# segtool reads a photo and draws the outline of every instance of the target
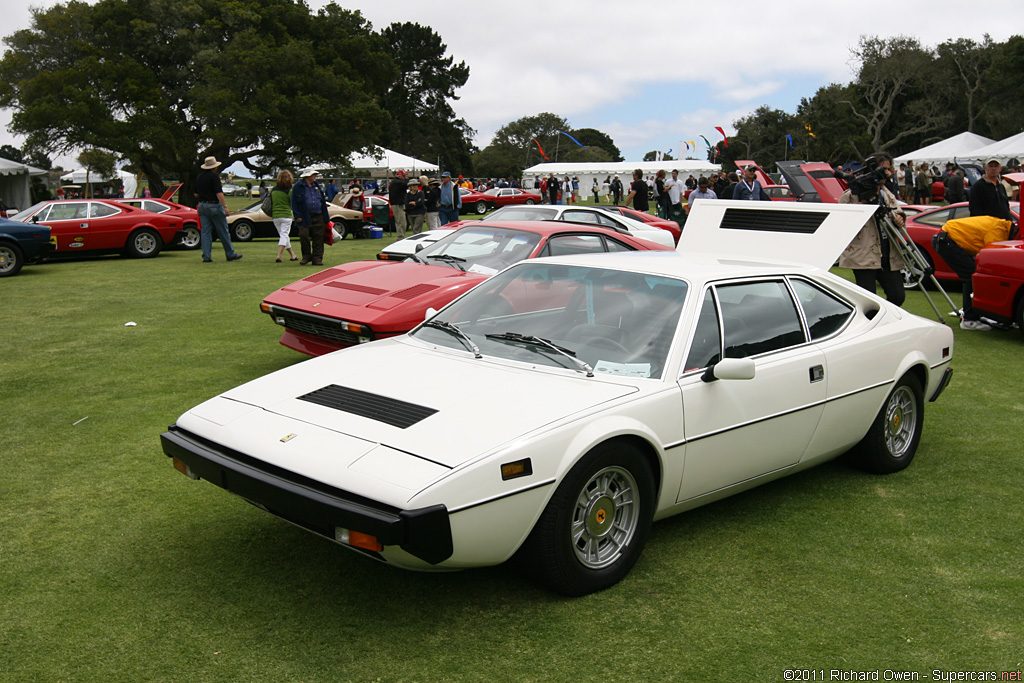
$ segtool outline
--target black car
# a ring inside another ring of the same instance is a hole
[[[23,223],[4,219],[0,219],[0,277],[12,276],[17,274],[26,263],[33,263],[41,261],[55,251],[55,241],[51,236],[49,227]]]

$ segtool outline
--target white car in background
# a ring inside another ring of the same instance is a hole
[[[596,207],[588,207],[568,205],[523,205],[503,207],[488,215],[488,219],[506,221],[529,220],[558,220],[598,225],[639,238],[674,248],[676,245],[672,235],[669,231]]]
[[[874,210],[873,206],[718,201],[699,203],[691,213],[677,252],[639,252],[542,258],[516,263],[449,304],[407,335],[364,344],[299,363],[225,392],[187,411],[161,439],[179,472],[217,485],[292,523],[373,558],[411,569],[433,570],[495,565],[518,555],[525,570],[554,591],[576,596],[609,587],[624,577],[640,556],[653,521],[705,504],[853,451],[854,462],[873,473],[895,472],[911,464],[921,439],[925,402],[937,398],[950,379],[954,336],[948,327],[909,313],[826,270]]]
[[[378,260],[404,261],[420,250],[455,232],[455,228],[439,228],[410,235],[402,240],[398,240],[383,248],[377,255]]]

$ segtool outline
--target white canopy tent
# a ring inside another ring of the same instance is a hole
[[[313,168],[323,171],[331,169],[337,169],[342,173],[350,171],[356,175],[377,178],[389,177],[396,171],[401,169],[413,174],[426,173],[436,173],[439,169],[438,165],[418,159],[381,147],[376,147],[363,154],[354,154],[349,157],[346,164],[339,168],[337,165],[325,164],[314,165]]]
[[[47,175],[46,171],[21,163],[0,158],[0,203],[7,207],[23,209],[31,205],[30,177],[37,175]]]
[[[1024,131],[1015,135],[986,145],[973,150],[968,154],[964,155],[965,158],[975,159],[983,162],[990,158],[999,159],[1004,165],[1009,158],[1024,159]]]
[[[930,164],[948,162],[957,159],[974,158],[970,153],[978,148],[993,143],[992,139],[969,132],[964,132],[895,158],[895,163],[918,162],[926,162]]]
[[[541,163],[523,170],[523,187],[533,188],[535,180],[553,174],[560,178],[565,176],[580,178],[580,195],[589,196],[595,178],[600,186],[607,177],[619,176],[627,193],[633,171],[637,169],[641,170],[645,179],[652,178],[660,170],[664,170],[668,176],[672,170],[678,170],[680,178],[684,180],[691,174],[698,176],[720,170],[720,165],[703,160],[684,159],[678,160],[647,162],[628,161],[622,162],[591,162]]]
[[[61,181],[67,183],[72,183],[78,185],[82,185],[86,183],[88,174],[88,182],[100,184],[119,178],[123,185],[125,197],[135,197],[138,189],[138,183],[136,178],[133,174],[120,170],[115,170],[114,175],[103,177],[94,172],[87,173],[85,169],[77,169],[61,176]]]

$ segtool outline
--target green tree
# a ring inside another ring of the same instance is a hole
[[[782,110],[762,105],[752,113],[733,122],[736,133],[730,137],[729,147],[720,147],[721,153],[717,160],[725,169],[739,159],[752,159],[762,165],[767,165],[772,161],[784,158],[788,153],[786,135],[795,133],[798,125],[796,117]]]
[[[428,161],[439,161],[446,168],[468,171],[471,164],[473,130],[464,119],[457,117],[450,102],[457,99],[456,90],[466,84],[470,71],[465,62],[455,63],[454,58],[446,55],[447,46],[431,28],[415,23],[391,23],[381,33],[389,48],[399,72],[382,99],[384,107],[391,115],[390,125],[384,130],[382,145]]]
[[[810,160],[824,160],[834,165],[853,159],[862,159],[870,153],[871,145],[862,123],[853,117],[847,102],[856,96],[853,84],[830,84],[819,88],[811,98],[803,98],[798,106],[792,134],[795,141],[795,154]]]
[[[21,150],[9,144],[0,145],[0,158],[6,159],[18,163],[26,163],[23,154]]]
[[[980,43],[968,38],[948,40],[937,46],[939,83],[946,83],[947,100],[951,109],[959,113],[962,124],[955,128],[964,128],[968,131],[975,132],[981,118],[992,102],[985,91],[995,50],[991,38],[987,34]]]
[[[596,147],[605,150],[609,156],[607,159],[593,159],[597,161],[624,161],[620,150],[609,135],[599,130],[592,128],[584,128],[571,131],[571,134],[586,147]]]
[[[112,176],[115,172],[116,156],[108,151],[97,148],[89,148],[81,151],[76,160],[86,170],[86,197],[92,197],[91,178],[93,174],[101,181]]]
[[[5,38],[9,48],[0,61],[0,105],[13,109],[11,130],[27,135],[27,148],[62,153],[86,147],[105,147],[143,171],[155,193],[162,191],[162,175],[176,175],[185,183],[181,197],[189,202],[201,159],[212,154],[226,165],[240,160],[253,171],[265,171],[267,166],[337,158],[377,142],[389,119],[379,100],[397,72],[382,40],[360,14],[330,4],[313,14],[304,3],[285,0],[104,0],[91,4],[75,1],[33,11],[32,26]],[[260,157],[259,166],[248,159]]]
[[[1020,113],[1024,108],[1024,88],[1021,88],[1021,74],[1024,74],[1024,36],[1017,35],[1011,37],[1004,43],[995,45],[990,69],[983,99],[990,104],[980,115],[984,122],[982,133],[995,139],[1003,139],[1021,131],[1021,118]]]

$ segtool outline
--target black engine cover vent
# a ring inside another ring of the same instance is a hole
[[[337,385],[331,384],[301,396],[298,399],[385,423],[403,429],[411,426],[439,411],[434,409],[363,391]]]

